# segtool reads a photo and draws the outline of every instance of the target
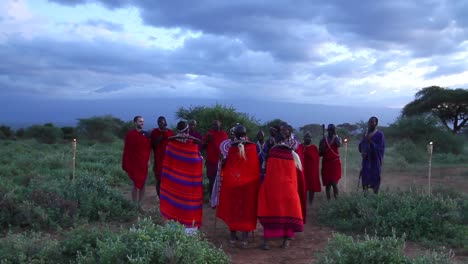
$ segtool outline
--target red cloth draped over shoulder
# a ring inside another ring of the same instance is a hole
[[[135,187],[139,189],[143,188],[145,182],[148,174],[148,164],[151,151],[151,146],[150,139],[146,136],[137,130],[133,129],[127,133],[125,138],[123,155],[122,162],[122,167],[124,171],[126,171],[129,177],[133,182]]]
[[[166,147],[169,141],[169,137],[174,136],[174,132],[172,130],[168,129],[165,131],[160,130],[162,129],[156,128],[151,133],[151,140],[153,144],[154,158],[154,166],[153,168],[156,179],[159,180],[161,179],[161,175],[164,157],[165,155]],[[162,136],[162,140],[157,144],[155,146],[155,142],[159,136]]]
[[[322,177],[322,182],[323,186],[327,186],[333,183],[337,183],[341,178],[341,164],[338,147],[333,139],[331,144],[324,142],[324,151],[322,159],[322,167],[321,171]]]
[[[317,146],[313,145],[313,144],[308,146],[301,144],[297,151],[300,156],[302,156],[303,165],[303,169],[306,185],[306,190],[313,192],[321,192],[321,185],[319,175],[319,163],[320,159],[319,152]]]
[[[212,164],[217,165],[220,155],[221,151],[220,150],[220,143],[229,138],[225,131],[209,130],[203,139],[203,142],[207,142],[208,138],[211,134],[212,140],[207,144],[206,157],[207,162]]]
[[[202,222],[203,184],[202,170],[203,166],[201,158],[198,151],[198,146],[190,140],[183,142],[176,140],[170,140],[167,146],[163,166],[161,177],[160,210],[163,217],[168,220],[174,220],[188,227],[200,227]]]
[[[291,228],[294,232],[299,232],[303,231],[303,211],[301,207],[301,201],[298,192],[298,176],[292,152],[289,148],[279,147],[275,147],[270,150],[267,162],[266,175],[260,187],[258,198],[258,217],[264,228],[273,229]]]
[[[239,147],[235,144],[230,147],[226,160],[221,173],[221,186],[217,213],[217,217],[223,220],[228,226],[230,230],[243,231],[250,231],[256,229],[257,217],[257,203],[258,191],[260,183],[260,164],[257,155],[256,145],[253,143],[244,143],[245,155],[245,159],[240,156]]]

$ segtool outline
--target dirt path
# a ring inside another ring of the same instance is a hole
[[[316,253],[322,251],[325,247],[334,230],[326,226],[322,225],[318,222],[316,213],[320,205],[327,202],[325,198],[324,192],[317,194],[312,207],[308,206],[308,220],[302,233],[298,233],[288,249],[284,249],[280,247],[281,241],[272,241],[270,251],[260,250],[263,231],[262,226],[258,223],[256,231],[250,234],[249,239],[249,248],[243,249],[238,245],[233,247],[228,243],[229,231],[227,227],[221,220],[217,219],[215,229],[215,210],[211,209],[208,205],[204,205],[203,218],[203,226],[201,229],[206,235],[209,240],[215,245],[222,248],[227,254],[231,256],[233,263],[256,263],[260,264],[273,263],[290,263],[306,264],[314,263],[316,259]],[[433,180],[432,182],[434,186],[443,186],[463,192],[468,192],[468,168],[458,168],[454,169],[437,169],[433,171]],[[416,173],[412,173],[387,173],[383,174],[382,185],[383,189],[390,189],[401,188],[414,182],[422,185],[427,184],[427,172]],[[146,189],[146,197],[143,206],[143,210],[150,210],[156,205],[157,199],[154,186],[148,186]],[[410,256],[416,256],[424,253],[425,249],[416,243],[408,242],[406,245],[405,253]],[[467,260],[466,257],[457,257],[454,263],[462,263]],[[355,184],[353,181],[352,190],[355,190]],[[351,184],[348,180],[349,185],[348,188],[351,189]],[[345,187],[342,181],[342,188]]]

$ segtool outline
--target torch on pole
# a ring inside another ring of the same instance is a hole
[[[76,139],[73,139],[72,144],[72,150],[73,154],[72,161],[72,179],[73,181],[75,180],[75,176],[76,160],[76,155],[77,143]]]
[[[433,142],[429,142],[428,146],[427,144],[428,158],[428,192],[430,196],[431,194],[431,173],[433,149]]]
[[[347,156],[348,144],[348,140],[346,137],[344,140],[345,149],[344,162],[344,190],[346,193],[347,189]]]

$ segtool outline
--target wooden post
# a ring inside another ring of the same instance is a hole
[[[427,149],[429,157],[428,162],[428,192],[430,196],[432,191],[431,188],[431,167],[432,163],[433,147],[433,142],[429,142],[428,146],[427,144]]]
[[[344,164],[344,191],[346,192],[348,188],[347,187],[347,156],[348,144],[348,140],[346,137],[344,140],[345,147]]]
[[[72,160],[72,179],[74,182],[75,178],[75,174],[76,162],[76,155],[77,143],[76,139],[73,139],[72,146],[73,157]]]

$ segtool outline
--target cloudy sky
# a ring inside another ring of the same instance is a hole
[[[0,5],[0,95],[13,101],[37,98],[56,100],[78,99],[141,98],[256,98],[267,101],[336,105],[362,105],[392,107],[401,107],[412,100],[419,89],[433,85],[468,88],[468,0],[298,0],[294,1],[274,0],[239,0],[235,1],[207,0],[193,1],[167,0],[1,0]]]

